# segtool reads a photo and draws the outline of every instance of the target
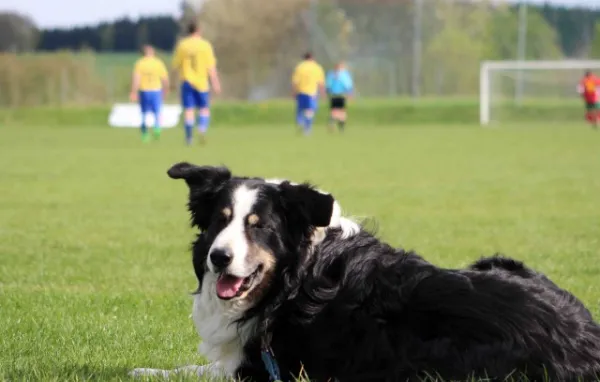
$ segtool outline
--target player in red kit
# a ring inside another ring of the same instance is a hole
[[[584,76],[581,80],[578,87],[578,92],[583,97],[586,107],[586,120],[596,129],[600,121],[600,79],[591,73],[591,71],[586,71]]]

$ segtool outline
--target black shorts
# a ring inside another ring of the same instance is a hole
[[[335,96],[330,98],[330,109],[345,109],[346,105],[346,98],[342,96]]]

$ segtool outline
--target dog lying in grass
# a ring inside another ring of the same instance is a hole
[[[189,372],[200,376],[238,378],[253,381],[292,380],[303,371],[313,381],[420,381],[429,379],[464,380],[475,378],[490,380],[568,381],[595,380],[600,373],[600,327],[580,301],[545,277],[515,260],[498,256],[482,259],[465,269],[444,269],[431,264],[415,253],[393,248],[342,215],[340,207],[332,195],[318,190],[308,184],[294,184],[287,181],[235,176],[226,168],[178,163],[167,172],[171,178],[185,180],[189,188],[188,206],[192,223],[200,231],[193,244],[193,265],[199,284],[194,296],[193,319],[202,341],[199,350],[212,363],[204,366],[190,366],[174,370],[136,369],[132,374],[169,376]]]

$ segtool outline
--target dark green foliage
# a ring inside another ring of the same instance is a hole
[[[84,46],[95,51],[134,52],[139,51],[140,40],[150,43],[159,49],[166,50],[172,50],[179,28],[178,22],[171,16],[158,16],[154,17],[145,17],[133,22],[127,18],[119,19],[113,22],[69,29],[43,29],[37,50],[46,51],[52,51],[65,49],[78,50]]]

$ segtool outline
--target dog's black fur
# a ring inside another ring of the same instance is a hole
[[[559,287],[543,275],[525,267],[521,262],[499,256],[481,259],[466,269],[444,269],[431,264],[415,253],[393,248],[364,230],[346,238],[339,228],[327,228],[325,239],[311,248],[309,238],[321,210],[331,214],[332,197],[315,192],[307,185],[266,185],[258,179],[235,178],[225,169],[180,166],[171,177],[185,178],[191,188],[189,205],[194,224],[202,230],[193,246],[194,267],[201,285],[209,247],[219,230],[214,218],[220,202],[234,185],[247,182],[261,189],[262,207],[268,211],[266,224],[270,229],[249,236],[249,240],[258,240],[272,251],[277,261],[274,275],[262,297],[236,324],[241,325],[255,319],[257,323],[255,334],[244,345],[245,362],[236,370],[239,377],[254,381],[268,381],[269,377],[261,359],[261,340],[268,338],[285,381],[304,370],[313,381],[413,381],[436,377],[446,380],[465,380],[473,377],[497,380],[526,378],[530,381],[556,381],[595,380],[600,373],[600,327],[586,308],[576,297]],[[195,175],[185,175],[183,169],[190,169]]]

